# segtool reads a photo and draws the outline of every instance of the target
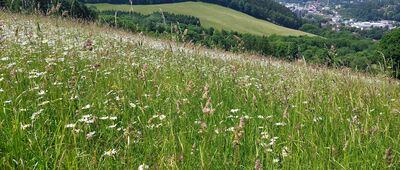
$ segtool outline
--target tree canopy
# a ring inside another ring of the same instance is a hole
[[[393,30],[385,35],[384,36],[380,42],[380,45],[379,43],[380,48],[385,55],[385,57],[390,58],[394,63],[394,67],[397,71],[398,70],[400,69],[400,28]],[[398,73],[397,76],[398,77],[399,77]]]
[[[89,8],[81,3],[77,0],[28,0],[30,1],[24,0],[0,0],[0,5],[5,8],[12,11],[21,12],[38,12],[47,15],[63,15],[75,18],[79,18],[88,20],[92,20],[96,19],[97,14],[95,10]]]

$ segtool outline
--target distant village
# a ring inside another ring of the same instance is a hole
[[[318,1],[310,1],[302,3],[291,3],[279,2],[288,8],[297,15],[301,17],[312,16],[318,16],[323,18],[323,23],[322,21],[321,26],[333,26],[333,28],[338,30],[342,27],[350,27],[357,28],[361,30],[368,30],[372,28],[383,28],[391,30],[395,28],[399,23],[395,21],[388,20],[372,21],[358,21],[352,18],[346,18],[339,14],[338,10],[342,8],[342,5],[323,4]],[[349,3],[353,3],[350,0]]]

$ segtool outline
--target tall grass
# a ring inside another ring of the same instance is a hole
[[[1,13],[0,65],[0,169],[171,169],[226,169],[231,167],[237,169],[364,169],[399,168],[400,89],[399,82],[391,79],[367,76],[343,70],[334,70],[260,59],[250,59],[237,55],[213,51],[194,51],[143,37],[92,25],[81,25],[69,21]]]

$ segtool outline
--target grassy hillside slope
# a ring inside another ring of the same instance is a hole
[[[94,6],[98,8],[98,10],[110,10],[131,11],[131,9],[136,12],[147,14],[161,10],[166,12],[170,12],[180,14],[189,15],[197,17],[201,20],[202,25],[206,27],[213,27],[217,29],[221,29],[230,30],[236,31],[244,33],[249,33],[259,35],[269,35],[273,34],[284,35],[312,35],[307,33],[279,26],[263,20],[257,19],[253,17],[243,13],[224,7],[217,5],[207,3],[199,2],[184,2],[182,3],[163,4],[157,5],[135,5],[131,7],[130,5],[123,5],[101,4],[87,4],[90,6]]]
[[[12,14],[0,13],[0,138],[0,169],[139,169],[224,169],[229,168],[252,169],[336,169],[383,169],[389,166],[399,169],[400,113],[400,84],[396,80],[367,76],[343,70],[332,70],[269,60],[208,50],[187,48],[175,43],[160,41],[107,28],[100,28],[95,25],[82,25],[71,21]]]

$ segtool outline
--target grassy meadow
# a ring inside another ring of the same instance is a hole
[[[94,24],[81,24],[62,19],[18,15],[0,12],[0,169],[229,169],[400,169],[400,85],[399,81],[383,77],[370,76],[345,70],[333,70],[301,63],[289,63],[242,54],[235,54],[203,49],[197,47],[189,48],[177,43],[157,40],[104,27],[99,27]]]
[[[307,33],[300,31],[279,26],[264,20],[261,20],[235,10],[217,5],[208,3],[198,2],[185,2],[181,3],[177,3],[153,5],[124,5],[102,4],[88,4],[88,6],[92,6],[96,7],[100,11],[108,10],[127,11],[133,11],[145,14],[148,14],[161,11],[187,15],[194,16],[200,19],[202,26],[207,28],[212,27],[220,30],[221,29],[232,31],[235,31],[243,33],[248,33],[256,35],[269,35],[273,34],[282,35],[294,35],[292,36],[307,35],[312,36],[312,34]]]

